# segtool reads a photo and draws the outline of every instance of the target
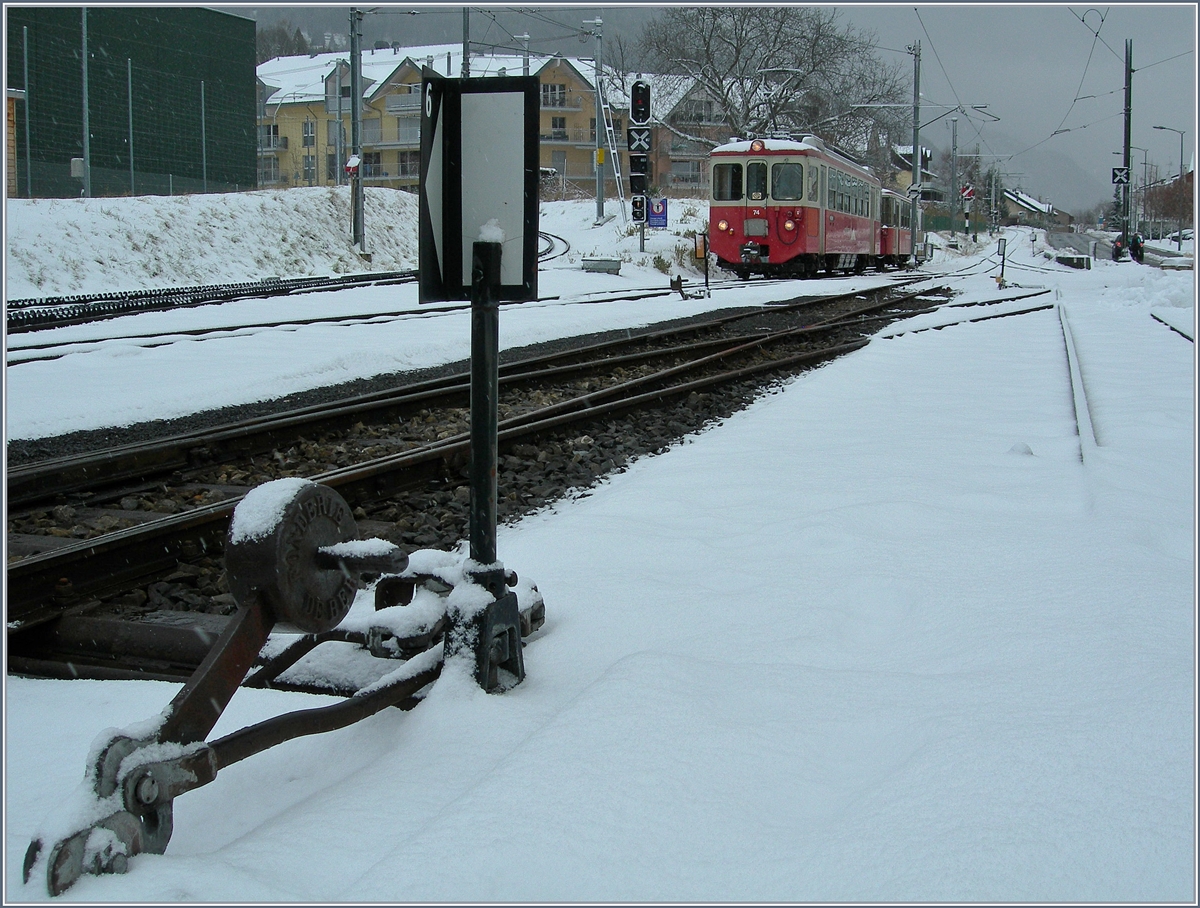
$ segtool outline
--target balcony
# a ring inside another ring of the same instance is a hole
[[[576,127],[568,129],[555,129],[540,133],[539,138],[541,142],[551,144],[563,144],[581,146],[590,146],[594,147],[596,139],[594,131],[589,128]],[[626,151],[626,137],[623,130],[616,135],[617,141],[617,149]]]
[[[421,110],[421,92],[411,93],[391,94],[386,96],[385,103],[386,113],[396,115],[415,112]]]
[[[541,110],[546,111],[553,111],[582,110],[584,106],[584,100],[582,97],[564,98],[548,98],[543,96],[541,100]],[[588,102],[589,109],[594,108],[594,100]]]
[[[420,147],[420,130],[418,125],[412,128],[399,130],[395,138],[381,139],[377,134],[372,138],[364,138],[362,142],[364,148],[375,150],[402,149],[415,149]]]
[[[288,136],[261,136],[258,149],[260,153],[272,153],[279,150],[288,150]]]

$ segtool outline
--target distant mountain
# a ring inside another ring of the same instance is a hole
[[[1013,158],[999,158],[1001,171],[1019,175],[1004,177],[1005,188],[1018,189],[1039,200],[1052,203],[1056,208],[1075,214],[1111,200],[1112,192],[1109,172],[1099,173],[1083,167],[1074,159],[1060,152],[1039,148],[1026,151],[1028,144],[1004,133],[988,132],[988,146],[981,149],[984,153],[1000,155],[1015,154]],[[959,153],[974,153],[974,145],[969,148],[960,142]],[[998,159],[986,158],[983,166],[988,166]]]

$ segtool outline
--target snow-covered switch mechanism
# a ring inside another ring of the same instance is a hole
[[[386,539],[359,539],[350,507],[334,489],[305,479],[289,478],[263,484],[246,495],[233,512],[225,543],[225,568],[238,608],[200,666],[161,714],[122,730],[111,730],[95,742],[83,782],[33,837],[23,863],[23,880],[42,879],[51,897],[65,892],[84,874],[125,873],[136,854],[165,852],[173,831],[173,799],[213,781],[221,769],[292,738],[340,729],[390,706],[415,704],[417,695],[440,676],[447,656],[464,648],[486,669],[478,680],[486,689],[505,690],[522,677],[521,640],[544,622],[544,603],[532,584],[509,591],[518,579],[495,563],[482,566],[449,553],[422,551],[413,565],[408,554]],[[349,695],[345,701],[277,716],[210,742],[205,741],[239,686],[267,686],[316,647],[328,642],[359,645],[339,653],[400,661],[372,683],[321,687]],[[359,590],[377,579],[376,609],[367,608],[368,619],[350,617]],[[302,631],[276,640],[287,645],[263,650],[276,623]]]

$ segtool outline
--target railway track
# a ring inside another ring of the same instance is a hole
[[[19,672],[56,676],[184,678],[234,607],[223,581],[221,554],[230,514],[244,493],[264,480],[300,475],[336,489],[352,506],[363,535],[383,536],[405,547],[450,547],[465,534],[468,385],[464,374],[207,431],[75,457],[18,466],[9,472],[8,630],[10,667]],[[936,305],[946,294],[889,289],[873,294],[853,294],[730,313],[708,321],[505,364],[501,373],[501,520],[550,502],[568,487],[579,489],[643,452],[657,450],[753,398],[764,384],[865,345],[871,332],[889,321]],[[638,447],[627,441],[645,434]]]
[[[269,278],[257,281],[182,287],[6,300],[6,328],[9,335],[53,328],[97,322],[143,312],[162,311],[228,302],[236,300],[324,292],[361,286],[386,286],[417,281],[417,271],[410,270],[296,278]],[[549,261],[568,253],[571,245],[565,238],[540,231],[539,262]]]

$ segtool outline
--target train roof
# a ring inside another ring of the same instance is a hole
[[[772,138],[757,140],[734,141],[715,147],[711,153],[719,153],[744,154],[750,152],[752,141],[761,141],[764,146],[764,150],[773,152],[818,151],[826,151],[824,143],[814,137],[807,137],[800,141],[784,138]]]
[[[870,168],[856,161],[845,153],[828,145],[817,136],[806,136],[800,140],[783,137],[733,141],[713,148],[711,154],[749,154],[752,150],[752,143],[762,143],[762,153],[766,154],[777,153],[808,153],[815,152],[865,173],[873,178],[874,176]]]

